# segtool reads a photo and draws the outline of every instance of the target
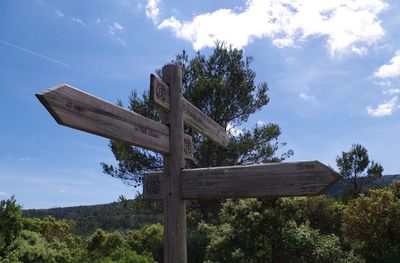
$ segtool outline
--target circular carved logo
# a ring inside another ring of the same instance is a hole
[[[164,87],[158,86],[156,91],[156,95],[160,100],[165,101],[166,97],[166,93]]]
[[[160,183],[158,179],[154,179],[156,180],[150,180],[146,181],[146,187],[147,193],[151,194],[155,194],[159,193],[160,189]]]
[[[190,142],[186,140],[184,140],[184,152],[190,154],[192,153],[192,150]]]

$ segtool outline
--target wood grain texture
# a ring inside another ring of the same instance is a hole
[[[304,196],[309,196],[322,194],[327,188],[339,179],[339,175],[330,168],[317,161],[307,161],[303,162],[297,162],[277,163],[254,165],[208,168],[192,169],[184,169],[182,172],[182,195],[183,199],[205,199],[263,197]],[[162,193],[155,188],[150,188],[151,184],[157,184],[161,187],[157,189],[162,192],[163,179],[160,172],[145,174],[144,187],[144,198],[149,199],[162,199]]]
[[[150,76],[150,98],[155,104],[157,106],[163,111],[165,112],[169,112],[169,87],[161,80],[156,76],[152,73]]]
[[[164,156],[163,197],[164,231],[164,263],[187,263],[186,226],[186,206],[181,194],[182,169],[184,166],[184,143],[182,103],[181,87],[182,83],[182,71],[180,67],[176,65],[165,65],[162,70],[163,81],[170,87],[169,97],[170,105],[169,113],[165,113],[166,117],[162,119],[168,122],[170,129],[170,155]]]
[[[183,99],[183,116],[185,124],[190,127],[198,131],[210,139],[222,146],[226,146],[229,142],[229,137],[224,128],[223,128],[217,123],[184,98]]]
[[[141,147],[158,152],[169,154],[169,128],[165,125],[110,103],[65,84],[60,84],[51,89],[35,95],[59,124],[115,140]],[[185,158],[193,159],[193,153],[187,149],[192,149],[192,140],[189,135],[185,135],[185,139],[187,151],[185,151]]]
[[[209,117],[187,100],[184,98],[182,98],[183,104],[183,119],[185,124],[190,127],[196,130],[215,142],[225,147],[229,142],[229,137],[224,128],[217,123]],[[150,76],[150,95],[152,100],[161,110],[165,112],[169,112],[170,108],[169,91],[170,87],[154,75],[152,73]]]
[[[128,110],[122,108],[72,87],[66,84],[61,84],[52,89],[43,92],[36,95],[41,102],[59,124],[87,132],[115,140],[117,140],[162,153],[169,153],[169,130],[167,126],[158,122],[154,121]]]

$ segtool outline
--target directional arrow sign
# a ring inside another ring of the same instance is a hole
[[[183,108],[183,119],[185,124],[194,129],[200,132],[215,142],[225,147],[229,142],[229,137],[226,133],[225,129],[209,117],[187,100],[184,98],[182,98]],[[151,98],[156,105],[162,110],[168,112],[169,110],[169,86],[159,79],[155,75],[151,74],[150,79],[150,94]]]
[[[182,174],[182,183],[181,190],[183,199],[204,199],[261,197],[304,196],[318,195],[322,193],[331,185],[339,179],[339,175],[332,169],[317,161],[307,161],[303,162],[271,163],[265,164],[223,167],[190,169],[183,169]],[[163,179],[162,172],[145,173],[144,182],[144,199],[163,199]]]
[[[53,88],[35,95],[59,124],[115,140],[141,147],[158,152],[169,154],[169,128],[165,125],[110,103],[65,84],[60,84]],[[193,159],[192,148],[192,138],[187,134],[184,138],[184,148],[185,158],[189,159]]]

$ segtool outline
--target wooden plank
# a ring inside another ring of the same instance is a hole
[[[210,139],[219,144],[223,146],[227,146],[229,142],[229,137],[224,128],[223,128],[217,123],[184,98],[183,99],[183,116],[185,124],[190,127],[198,131],[203,134]]]
[[[59,124],[94,134],[111,139],[134,145],[158,152],[169,154],[169,128],[165,125],[110,103],[65,84],[60,84],[51,89],[35,95]],[[193,148],[187,145],[185,153],[185,157],[193,160],[193,153],[188,150]],[[186,134],[185,139],[186,144],[191,145],[191,137]]]
[[[154,74],[150,74],[150,97],[153,102],[155,102],[155,105],[165,112],[169,112],[169,88],[167,84],[166,84],[156,76]]]
[[[260,197],[304,196],[309,196],[322,194],[327,188],[339,179],[339,175],[332,169],[317,161],[306,161],[304,162],[270,163],[266,164],[238,166],[191,169],[184,169],[182,172],[182,195],[183,199],[206,199]],[[163,178],[160,172],[145,174],[144,185],[144,197],[147,199],[162,199],[162,192]],[[156,185],[160,187],[153,187]]]
[[[182,103],[182,98],[180,90],[182,83],[182,71],[180,67],[176,65],[167,65],[162,68],[163,81],[169,84],[170,90],[169,94],[170,110],[162,120],[167,121],[170,127],[170,155],[164,157],[164,177],[163,189],[164,193],[163,198],[164,230],[164,263],[187,263],[186,232],[186,205],[181,193],[182,168],[184,167],[184,160],[183,155],[184,143]]]
[[[209,117],[187,100],[184,98],[182,98],[183,102],[183,115],[184,123],[188,126],[198,131],[203,134],[210,139],[219,144],[225,147],[229,142],[229,137],[224,128],[217,123]],[[150,94],[153,101],[159,108],[165,112],[168,112],[170,109],[169,94],[169,86],[157,77],[151,73],[150,80]]]

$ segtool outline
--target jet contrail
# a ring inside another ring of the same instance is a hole
[[[45,59],[52,62],[63,65],[64,66],[69,67],[70,65],[66,63],[60,61],[46,56],[35,52],[24,48],[20,47],[8,42],[1,40],[0,39],[0,43],[1,43],[10,47],[12,47],[19,50],[23,51],[32,55],[34,55]]]

